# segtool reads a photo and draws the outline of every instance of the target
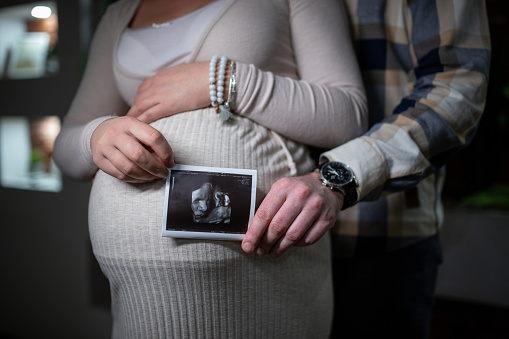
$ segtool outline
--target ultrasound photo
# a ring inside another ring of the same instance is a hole
[[[165,206],[162,235],[171,237],[192,238],[241,240],[254,214],[254,207],[256,199],[256,170],[204,167],[181,165],[175,165],[170,171],[166,184]]]

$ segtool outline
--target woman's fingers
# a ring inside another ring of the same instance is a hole
[[[156,92],[162,89],[155,88],[149,91],[150,86],[145,85],[148,83],[151,83],[151,77],[144,82],[139,87],[137,96],[135,98],[131,107],[127,113],[126,116],[134,117],[139,119],[140,116],[148,110],[155,106],[160,105],[160,95]]]
[[[128,175],[123,172],[115,167],[112,162],[108,161],[109,160],[105,158],[103,163],[100,167],[104,172],[120,180],[131,183],[141,183],[151,181],[157,179],[156,177],[152,177],[152,179],[148,178],[144,179],[135,178]]]
[[[145,180],[153,180],[156,178],[164,178],[167,174],[167,168],[150,153],[140,142],[129,135],[125,134],[121,134],[115,141],[113,149],[106,156],[117,169],[129,177]]]
[[[149,172],[156,174],[158,173],[168,175],[167,168],[174,166],[173,152],[165,137],[157,130],[151,126],[135,119],[135,122],[129,131],[134,140],[142,144],[143,149],[136,147],[133,151],[133,155],[135,162],[143,168],[148,170],[145,166],[141,166],[141,163],[148,161],[150,165],[157,167],[154,172],[149,170]],[[153,162],[154,156],[150,153],[154,152],[160,160],[160,161]],[[143,156],[148,156],[148,159],[147,159]],[[138,156],[140,160],[136,160]],[[162,164],[164,168],[160,166]]]
[[[173,153],[169,144],[162,134],[154,128],[131,117],[121,117],[107,120],[100,124],[92,134],[91,143],[93,158],[97,166],[107,173],[121,180],[131,182],[145,182],[166,177],[168,173],[168,167],[174,166]]]
[[[209,106],[210,104],[210,99],[208,79],[209,62],[193,62],[179,65],[162,70],[146,80],[139,86],[137,95],[127,116],[134,117],[144,122],[149,123],[175,114]]]
[[[133,111],[133,116],[135,117],[142,122],[149,123],[150,123],[159,119],[163,117],[165,117],[165,108],[162,104],[158,103],[155,104],[149,107],[143,109],[139,109],[136,114],[135,116]]]

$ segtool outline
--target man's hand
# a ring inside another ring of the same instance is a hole
[[[183,64],[165,69],[144,81],[140,86],[136,97],[131,108],[126,116],[134,117],[143,122],[150,123],[161,118],[173,115],[179,113],[209,106],[210,102],[208,75],[209,73],[209,62],[197,62],[193,63]]]
[[[168,174],[168,168],[174,165],[173,151],[167,141],[161,133],[149,125],[131,117],[121,117],[106,120],[97,127],[91,136],[91,146],[94,163],[103,171],[121,180],[132,183],[139,183],[152,181],[161,178],[165,178]]]
[[[281,256],[290,246],[305,246],[313,244],[319,240],[326,232],[332,228],[343,205],[343,194],[322,185],[318,173],[314,172],[303,176],[283,178],[275,183],[259,207],[244,238],[242,245],[243,250],[248,253],[256,251],[260,256],[267,253],[273,257]]]

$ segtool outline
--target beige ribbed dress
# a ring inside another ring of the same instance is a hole
[[[114,338],[327,338],[332,318],[332,294],[329,239],[326,235],[313,246],[292,249],[279,259],[243,253],[239,242],[174,239],[161,236],[164,201],[164,181],[142,184],[127,184],[98,170],[91,192],[89,211],[90,232],[94,253],[111,285]],[[238,98],[234,104],[235,114],[228,122],[221,122],[211,108],[181,113],[151,124],[165,135],[173,149],[177,164],[256,169],[258,173],[257,199],[259,203],[275,181],[286,176],[311,172],[315,166],[302,142],[329,148],[361,133],[365,124],[365,102],[359,75],[349,42],[342,10],[334,0],[229,0],[227,5],[208,27],[193,51],[191,61],[209,60],[213,54],[223,54],[238,62]],[[125,114],[136,93],[137,86],[149,75],[129,72],[117,62],[116,48],[121,33],[137,8],[138,1],[124,0],[112,5],[101,22],[94,39],[85,75],[55,147],[55,159],[64,172],[74,177],[87,178],[97,173],[90,154],[90,135],[106,115]]]

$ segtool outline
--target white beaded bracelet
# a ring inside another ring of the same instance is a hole
[[[218,106],[217,105],[217,94],[215,82],[216,82],[215,75],[216,77],[216,68],[218,57],[214,55],[211,59],[209,66],[209,83],[210,95],[211,105],[214,107]]]
[[[223,105],[224,101],[224,83],[226,71],[228,60],[226,56],[222,56],[220,60],[218,74],[216,80],[216,70],[217,66],[218,56],[212,56],[209,66],[209,82],[210,96],[211,104],[219,115],[220,119],[224,121],[228,120],[231,116],[231,113],[228,108]]]

